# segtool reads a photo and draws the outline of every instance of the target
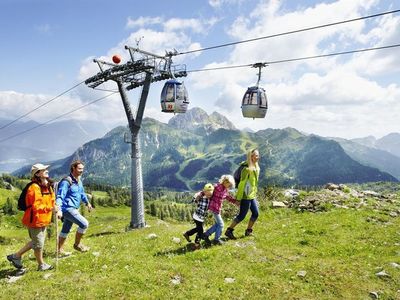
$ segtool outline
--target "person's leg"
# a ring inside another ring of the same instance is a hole
[[[221,215],[219,214],[214,214],[215,223],[216,227],[215,236],[214,240],[217,241],[219,241],[222,234],[222,233],[224,226],[224,222]]]
[[[47,270],[49,270],[53,268],[52,266],[45,263],[43,257],[43,252],[46,234],[46,227],[43,227],[39,228],[31,228],[29,229],[31,238],[32,240],[32,249],[34,250],[34,254],[36,258],[36,260],[38,264],[38,270],[42,271]]]
[[[195,220],[197,232],[196,238],[195,239],[195,243],[198,244],[199,244],[201,239],[203,239],[204,230],[203,227],[203,222],[202,222]]]
[[[63,225],[61,231],[59,235],[58,250],[60,254],[64,253],[64,245],[68,235],[71,229],[73,223],[66,217],[69,213],[67,211],[63,213],[64,218],[63,219]]]
[[[88,220],[81,215],[77,209],[68,209],[64,215],[64,218],[68,220],[73,223],[77,224],[78,228],[75,237],[74,249],[79,251],[84,252],[89,250],[89,248],[81,244],[81,240],[87,229],[89,224]]]
[[[258,217],[259,216],[258,203],[256,199],[252,199],[251,202],[250,209],[252,214],[249,220],[249,222],[247,228],[245,232],[245,235],[248,236],[252,234],[253,230],[252,228]]]
[[[251,202],[249,201],[251,200],[241,200],[240,203],[240,209],[238,215],[235,217],[230,225],[227,229],[225,233],[226,236],[231,239],[235,239],[237,238],[233,235],[233,231],[236,225],[242,221],[245,217],[250,207]]]

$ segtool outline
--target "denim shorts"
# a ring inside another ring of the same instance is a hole
[[[32,228],[34,227],[28,227],[28,229],[29,235],[32,241],[32,249],[43,249],[46,235],[46,227]]]
[[[74,208],[69,208],[64,211],[63,212],[63,225],[60,233],[60,237],[62,237],[66,238],[70,231],[73,224],[79,225],[78,226],[77,232],[84,234],[89,224],[88,220],[80,214],[79,210]]]

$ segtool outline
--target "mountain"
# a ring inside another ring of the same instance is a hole
[[[352,139],[351,141],[355,142],[362,145],[372,148],[383,150],[397,156],[398,157],[400,157],[400,133],[391,133],[379,139],[374,138],[376,137],[370,136],[362,138]]]
[[[313,135],[306,135],[292,128],[262,130],[254,133],[236,130],[231,123],[219,114],[208,115],[202,110],[192,109],[185,115],[176,115],[168,125],[153,119],[145,118],[142,125],[141,134],[142,163],[144,186],[146,190],[164,188],[179,190],[191,190],[198,189],[206,182],[216,182],[222,174],[232,174],[240,162],[245,159],[245,149],[258,148],[260,152],[260,166],[262,171],[260,177],[261,185],[273,184],[284,185],[320,185],[330,182],[340,183],[353,182],[360,183],[374,181],[398,181],[393,176],[370,166],[365,166],[351,158],[343,149],[338,142]],[[86,162],[85,181],[122,185],[130,185],[131,145],[124,142],[124,135],[129,132],[127,127],[117,127],[103,137],[89,142],[80,147],[70,156],[52,165],[51,172],[52,177],[60,177],[68,173],[70,161],[78,157]],[[15,175],[27,173],[28,168],[17,171]]]
[[[102,136],[109,130],[103,123],[88,121],[69,120],[50,123],[43,126],[39,123],[33,121],[23,122],[16,122],[0,130],[0,140],[5,140],[1,143],[0,152],[0,173],[14,171],[22,166],[40,161],[44,162],[62,158],[70,154],[83,144],[89,141]],[[8,124],[10,120],[0,119],[0,127]],[[14,138],[6,139],[22,132],[27,132]]]
[[[400,157],[396,156],[389,152],[376,148],[374,143],[372,147],[366,146],[372,144],[364,142],[367,140],[359,139],[347,140],[339,138],[332,138],[339,143],[347,154],[353,159],[359,162],[364,165],[373,167],[390,174],[400,180]],[[374,140],[369,138],[370,142]]]
[[[187,130],[201,135],[208,134],[220,128],[234,130],[236,129],[234,125],[224,116],[218,113],[219,112],[214,112],[209,116],[203,109],[199,108],[193,108],[188,111],[184,114],[179,114],[170,119],[168,125],[175,128]]]
[[[391,133],[381,138],[376,141],[376,144],[379,149],[385,150],[390,153],[399,157],[400,157],[400,133]]]

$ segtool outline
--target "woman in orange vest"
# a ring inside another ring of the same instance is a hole
[[[38,271],[44,271],[53,269],[53,266],[44,262],[43,257],[43,251],[46,234],[46,227],[51,223],[52,213],[55,207],[55,195],[49,175],[48,169],[49,165],[44,165],[39,163],[32,166],[31,171],[32,180],[26,194],[26,209],[23,217],[22,222],[28,229],[31,240],[16,253],[8,255],[7,258],[16,268],[21,269],[23,268],[22,261],[22,256],[32,248],[38,264]]]

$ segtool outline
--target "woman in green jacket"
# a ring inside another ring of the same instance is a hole
[[[253,226],[258,217],[259,213],[258,208],[258,204],[256,199],[258,182],[260,170],[258,162],[259,158],[259,153],[258,149],[253,149],[247,153],[247,167],[243,167],[241,174],[237,192],[236,197],[237,200],[240,200],[240,210],[237,216],[233,220],[230,226],[226,229],[225,235],[230,239],[236,239],[233,233],[234,227],[244,219],[247,214],[249,209],[251,210],[251,216],[247,228],[245,232],[245,236],[251,235],[253,231]]]

